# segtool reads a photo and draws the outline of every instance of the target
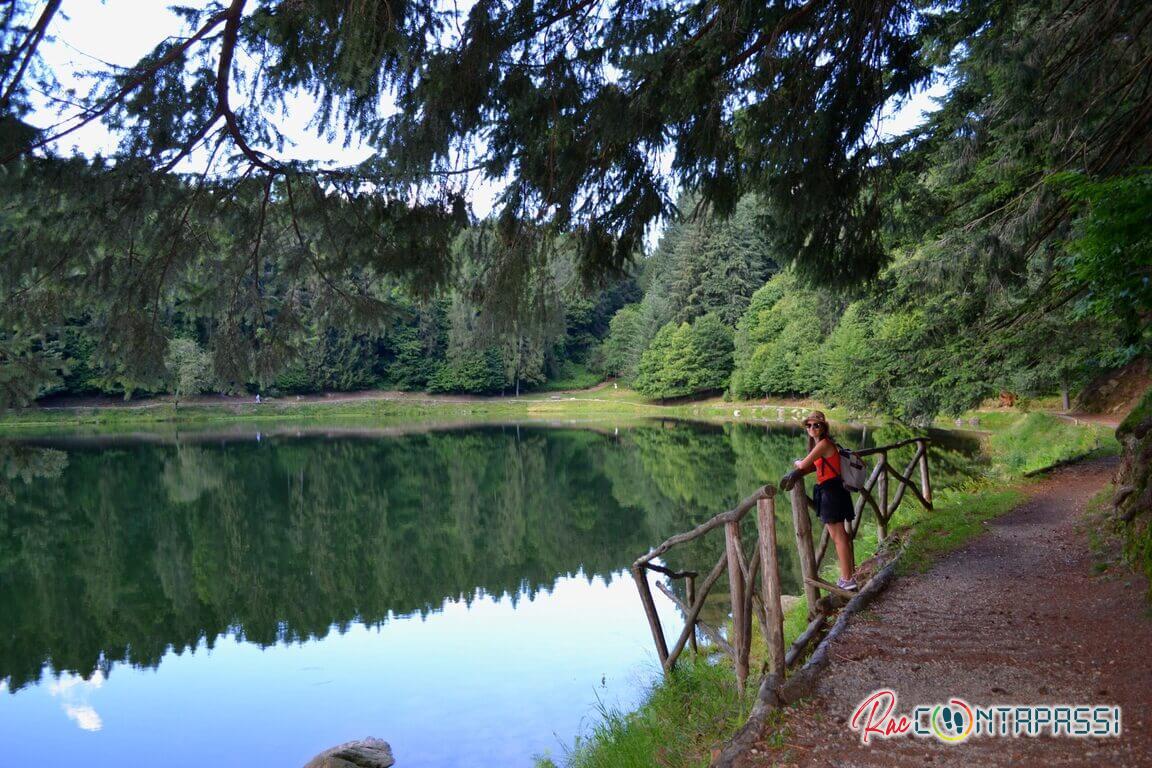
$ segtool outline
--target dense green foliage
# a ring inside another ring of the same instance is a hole
[[[735,330],[734,370],[728,391],[737,398],[809,395],[859,411],[880,411],[914,421],[962,411],[1001,391],[1037,396],[1074,391],[1093,377],[1151,352],[1149,327],[1152,268],[1148,129],[1152,97],[1130,85],[1149,78],[1147,53],[1152,50],[1148,7],[1033,2],[1005,6],[964,2],[923,28],[924,54],[949,71],[951,87],[940,108],[910,134],[890,139],[877,199],[882,200],[885,261],[871,281],[848,291],[837,291],[834,272],[818,261],[770,278],[728,325]],[[779,236],[779,200],[771,199],[761,216],[768,261],[783,264],[795,261],[789,238]],[[660,277],[679,249],[693,249],[689,235],[672,226],[644,269]],[[608,342],[621,375],[630,376],[629,361],[641,358],[619,354],[644,337],[631,318]],[[689,306],[684,294],[667,291],[659,280],[645,286],[668,319]],[[652,356],[666,355],[670,335],[656,336],[662,348]],[[638,388],[652,377],[634,375]]]
[[[691,323],[667,324],[659,330],[641,359],[634,385],[638,392],[648,397],[663,399],[722,389],[727,385],[732,365],[732,334],[715,315],[704,315]]]
[[[715,315],[734,334],[734,395],[805,394],[914,419],[961,410],[1002,389],[1037,394],[1076,388],[1094,374],[1149,353],[1149,170],[1152,160],[1152,6],[1136,0],[885,2],[612,2],[598,14],[590,2],[484,2],[463,11],[438,3],[240,0],[179,12],[188,29],[166,38],[137,66],[96,72],[88,94],[65,93],[40,55],[62,4],[19,0],[0,16],[0,404],[27,400],[53,386],[119,391],[162,388],[174,376],[164,363],[171,338],[193,338],[211,355],[216,386],[232,389],[281,381],[286,390],[392,385],[486,392],[545,385],[567,367],[637,378],[650,345],[664,328]],[[354,168],[322,167],[308,158],[275,159],[285,144],[275,125],[284,99],[303,91],[317,101],[316,128],[370,148],[370,158]],[[936,112],[904,136],[886,136],[876,122],[891,106],[941,77],[949,87]],[[103,119],[121,142],[108,160],[56,154],[74,127]],[[708,390],[715,378],[649,365],[641,381],[653,396]],[[489,224],[472,221],[464,192],[479,175],[503,185]],[[574,284],[603,286],[630,268],[645,294],[575,296]],[[791,266],[789,295],[748,304],[779,266]],[[641,259],[642,233],[662,216],[668,224],[659,248]],[[69,118],[48,128],[34,106],[57,97]],[[613,310],[636,303],[609,333]]]
[[[766,228],[768,217],[763,204],[751,195],[741,200],[733,216],[723,220],[706,213],[692,214],[697,201],[688,196],[679,203],[686,213],[667,228],[653,254],[642,262],[639,282],[644,291],[642,301],[623,307],[611,320],[610,331],[601,348],[600,364],[605,374],[619,376],[650,398],[664,398],[725,389],[732,369],[732,327],[743,314],[756,291],[777,268]]]
[[[669,757],[679,766],[706,765],[712,743],[723,741],[747,719],[749,702],[733,695],[733,670],[729,664],[705,657],[688,655],[678,664],[676,676],[652,686],[641,709],[633,714],[602,706],[596,721],[584,736],[559,761],[548,758],[537,759],[536,768],[635,768],[666,764]],[[652,759],[657,755],[662,756],[659,764]]]
[[[437,298],[420,301],[388,280],[362,278],[340,298],[320,281],[300,286],[282,272],[294,270],[291,253],[268,252],[262,268],[266,290],[276,286],[276,293],[234,297],[237,307],[260,301],[276,306],[276,324],[251,323],[202,300],[205,289],[192,274],[179,295],[168,297],[155,316],[142,317],[90,294],[92,311],[70,313],[52,297],[28,292],[27,299],[49,307],[9,340],[27,339],[31,345],[25,358],[44,367],[34,390],[8,392],[10,401],[21,402],[34,395],[174,393],[181,396],[203,392],[261,391],[277,395],[384,388],[492,394],[536,387],[583,370],[574,381],[578,387],[600,380],[585,369],[596,362],[613,313],[626,301],[639,296],[635,281],[629,278],[588,294],[574,275],[571,254],[553,256],[528,283],[534,294],[517,297],[520,306],[506,311],[490,308],[481,273],[492,265],[486,252],[495,238],[491,228],[481,226],[464,231],[453,246],[458,272]],[[117,354],[119,340],[107,330],[116,321],[141,325],[141,348],[157,344],[167,351],[146,368],[126,364]],[[362,298],[362,315],[345,315],[341,310],[355,289]],[[194,378],[187,378],[193,345],[198,368]]]

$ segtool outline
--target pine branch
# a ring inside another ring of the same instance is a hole
[[[178,252],[181,242],[179,235],[185,230],[189,216],[194,205],[207,183],[207,176],[215,160],[215,156],[224,141],[222,135],[214,147],[196,188],[184,209],[180,221],[172,238],[172,246],[166,258],[156,283],[155,296],[152,315],[152,322],[153,328],[157,327],[163,287],[168,271]]]
[[[292,188],[292,180],[290,176],[286,176],[286,189],[292,227],[294,231],[302,252],[326,285],[338,295],[351,303],[353,297],[337,285],[321,267],[312,254],[310,248],[306,242],[300,229]]]
[[[67,129],[44,137],[21,149],[9,154],[0,161],[1,165],[65,137],[107,113],[123,101],[126,97],[153,77],[157,71],[179,59],[191,46],[203,39],[214,29],[228,18],[227,12],[221,12],[213,15],[201,29],[145,69],[136,77],[120,88],[117,92],[100,104],[89,108],[65,121],[80,120],[78,123]]]
[[[23,53],[24,57],[13,78],[0,97],[0,113],[5,112],[14,93],[21,81],[34,56],[37,49],[42,40],[51,21],[61,4],[61,0],[49,0],[39,19],[24,41],[13,53],[12,57],[13,61]]]
[[[158,170],[161,175],[170,172],[177,164],[191,153],[201,141],[205,138],[212,128],[224,115],[218,107],[214,112],[211,118],[191,137],[186,141],[184,147],[171,160]]]
[[[228,92],[231,68],[237,43],[239,27],[246,0],[233,0],[231,5],[223,14],[226,21],[222,38],[222,47],[218,64],[215,88],[217,99],[217,111],[221,113],[225,119],[228,131],[240,150],[250,162],[274,175],[283,173],[284,169],[271,164],[248,144],[239,125],[237,118],[230,105]]]
[[[783,35],[805,19],[815,8],[818,4],[817,0],[810,0],[787,15],[779,22],[770,33],[762,34],[755,42],[739,53],[723,66],[726,70],[737,68],[753,56],[766,48],[774,47]]]

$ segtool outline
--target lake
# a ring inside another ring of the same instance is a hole
[[[761,484],[776,482],[804,450],[804,435],[792,424],[654,422],[572,426],[517,424],[376,430],[361,426],[239,428],[224,432],[64,435],[0,440],[0,741],[4,765],[301,766],[317,753],[345,741],[374,735],[391,743],[399,766],[532,766],[534,755],[558,755],[594,722],[599,706],[634,708],[660,670],[628,565],[649,548],[731,507]],[[976,471],[979,443],[969,436],[933,433],[934,486],[945,487]],[[778,500],[780,559],[785,593],[801,592],[787,499]],[[672,566],[707,571],[723,548],[720,535],[677,551]],[[842,442],[864,446],[893,442],[910,434],[897,427],[841,433]],[[670,600],[654,595],[669,634],[683,623]],[[705,619],[721,624],[727,611],[722,599],[707,608]]]

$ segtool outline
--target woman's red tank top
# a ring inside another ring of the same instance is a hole
[[[839,452],[837,451],[829,458],[817,458],[815,462],[817,473],[817,482],[820,483],[841,475],[841,465]]]

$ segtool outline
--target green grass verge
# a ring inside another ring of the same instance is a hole
[[[742,699],[735,690],[735,673],[730,660],[723,654],[704,655],[703,650],[699,657],[685,652],[670,679],[661,678],[649,688],[641,706],[632,713],[599,705],[595,724],[559,757],[537,757],[536,768],[645,768],[664,767],[703,768],[709,765],[713,751],[734,733],[746,720],[755,697],[758,681],[750,677],[747,694]],[[786,612],[784,624],[785,644],[789,645],[807,627],[807,608],[802,601]],[[765,657],[765,646],[757,623],[753,621],[753,641],[750,656],[750,670],[759,669]]]
[[[735,729],[747,716],[750,697],[742,701],[732,693],[733,672],[729,664],[713,663],[705,657],[689,657],[677,666],[674,678],[653,687],[648,693],[644,706],[634,713],[626,713],[600,705],[597,721],[584,740],[578,740],[573,748],[560,758],[563,764],[575,768],[639,768],[646,766],[675,764],[705,767],[709,761],[711,745]],[[553,768],[558,764],[549,758],[540,758],[536,765]]]
[[[986,487],[968,491],[954,491],[942,490],[934,495],[932,512],[921,508],[905,510],[903,503],[899,513],[902,520],[900,528],[908,531],[909,538],[905,552],[898,567],[898,573],[921,572],[940,556],[962,546],[983,532],[986,522],[1006,513],[1024,500],[1026,494],[1018,487],[999,488]]]
[[[989,442],[989,450],[995,466],[1008,478],[1051,466],[1061,462],[1091,455],[1117,454],[1120,449],[1113,429],[1102,425],[1086,423],[1077,424],[1050,414],[1033,412],[1026,414],[981,414],[982,426],[993,429]]]

